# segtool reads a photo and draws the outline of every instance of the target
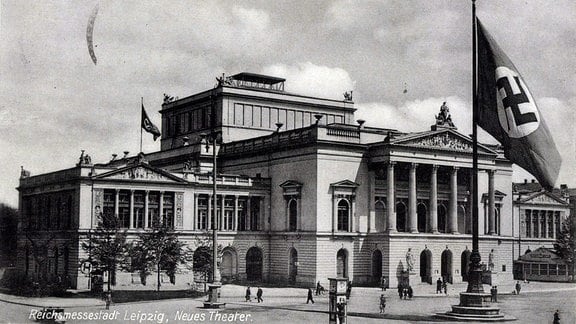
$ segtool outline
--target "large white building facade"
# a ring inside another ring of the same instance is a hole
[[[472,248],[471,197],[472,141],[454,127],[432,118],[438,107],[430,107],[432,127],[415,133],[405,133],[395,129],[366,127],[353,119],[355,110],[351,95],[340,101],[296,95],[284,91],[284,79],[247,73],[221,79],[216,88],[177,100],[166,99],[162,107],[161,151],[133,156],[115,157],[106,163],[94,163],[83,154],[74,168],[33,176],[24,171],[20,181],[19,268],[31,276],[67,276],[74,288],[87,288],[89,277],[81,272],[80,264],[88,255],[80,246],[102,214],[116,215],[132,239],[158,219],[173,227],[181,240],[195,250],[212,225],[212,210],[217,207],[219,242],[223,248],[220,266],[224,281],[267,281],[306,286],[338,276],[349,277],[355,285],[378,284],[384,276],[392,288],[407,275],[412,283],[431,282],[442,276],[453,282],[466,280],[468,259]],[[513,213],[512,166],[497,146],[479,145],[479,246],[483,261],[492,271],[494,280],[511,280],[513,262],[519,234],[525,235],[526,228],[519,228],[518,207]],[[205,144],[204,136],[212,131],[218,132],[217,206],[212,205],[212,146]],[[131,273],[119,273],[120,282],[130,282]],[[182,269],[181,280],[194,280]]]

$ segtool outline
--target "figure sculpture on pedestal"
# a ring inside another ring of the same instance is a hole
[[[411,250],[411,248],[409,248],[407,253],[406,254],[407,271],[409,272],[413,272],[414,267],[414,263],[413,256]]]

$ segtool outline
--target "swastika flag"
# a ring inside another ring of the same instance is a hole
[[[147,114],[142,103],[141,122],[141,128],[142,128],[147,132],[153,134],[153,137],[154,141],[159,137],[161,136],[161,132],[159,130],[151,121],[147,115]]]
[[[507,159],[523,168],[534,176],[544,188],[552,189],[558,176],[561,163],[561,158],[546,123],[521,75],[510,60],[478,20],[478,106],[479,110],[478,125],[489,133],[502,144]]]

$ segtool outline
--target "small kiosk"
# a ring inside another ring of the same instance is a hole
[[[347,321],[347,292],[348,278],[329,278],[330,283],[329,296],[329,324],[345,324]]]

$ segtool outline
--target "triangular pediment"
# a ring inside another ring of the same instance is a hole
[[[185,182],[187,181],[174,175],[164,170],[152,167],[144,163],[125,167],[97,175],[92,178],[97,179],[118,180],[143,181],[177,183]]]
[[[302,187],[302,183],[298,182],[294,180],[288,180],[279,185],[279,186],[286,189],[287,188],[298,188]]]
[[[451,129],[443,129],[441,130],[424,132],[405,135],[390,142],[395,145],[413,147],[419,147],[429,149],[472,153],[473,144],[472,139],[457,132]],[[478,153],[491,154],[495,155],[498,153],[481,144],[478,144]]]
[[[361,185],[357,183],[350,180],[344,180],[337,182],[330,185],[331,187],[344,188],[356,188],[360,186]]]
[[[565,201],[559,198],[553,194],[546,191],[542,191],[520,200],[521,203],[535,204],[556,205],[567,205],[569,204]]]

